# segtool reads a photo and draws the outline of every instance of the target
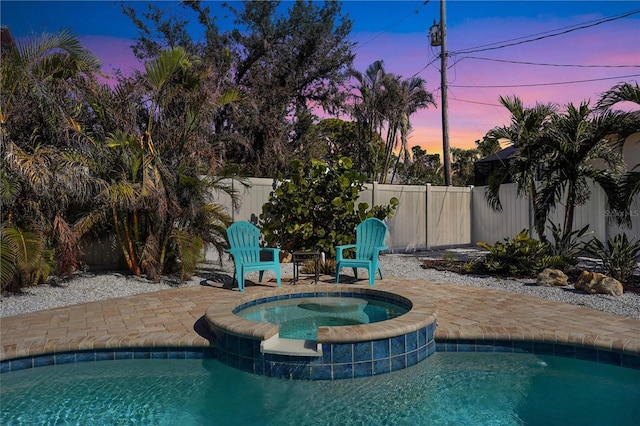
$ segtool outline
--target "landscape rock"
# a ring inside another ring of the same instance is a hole
[[[546,268],[537,275],[536,285],[541,286],[549,287],[562,286],[566,286],[568,283],[568,277],[565,273],[560,270],[551,268]]]
[[[588,271],[583,271],[578,278],[574,286],[574,288],[589,294],[603,294],[615,296],[621,296],[623,293],[623,285],[617,280],[600,273],[596,273]]]
[[[280,254],[280,263],[290,263],[292,260],[292,255],[290,252],[286,251],[281,251]]]

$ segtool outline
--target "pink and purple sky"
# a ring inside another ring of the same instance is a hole
[[[499,103],[499,95],[519,96],[527,107],[537,102],[564,105],[589,100],[594,104],[602,93],[621,82],[636,83],[640,74],[640,1],[623,0],[619,1],[524,1],[446,0],[448,66],[449,132],[451,147],[472,148],[491,128],[508,124],[511,115]],[[420,1],[361,1],[343,1],[343,9],[354,22],[351,38],[356,43],[354,67],[362,72],[374,61],[383,60],[386,71],[409,77],[418,75],[427,81],[426,87],[435,97],[439,107],[422,110],[411,117],[413,129],[408,145],[420,145],[430,153],[442,153],[442,134],[440,100],[440,47],[431,47],[428,36],[429,28],[440,19],[440,0]],[[109,73],[118,68],[125,72],[141,67],[129,49],[137,32],[129,19],[123,15],[118,1],[23,1],[2,0],[0,7],[0,23],[9,27],[16,39],[67,28],[79,37],[84,45],[102,59],[104,72]],[[218,25],[225,30],[226,14],[219,1],[206,1],[214,13],[219,13]],[[182,13],[178,0],[155,2],[162,7]],[[145,1],[131,2],[138,10],[145,10]],[[621,109],[634,109],[638,106],[620,105]]]

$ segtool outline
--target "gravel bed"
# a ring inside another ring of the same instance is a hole
[[[4,294],[0,300],[0,317],[8,316],[88,302],[138,294],[183,286],[203,285],[209,282],[220,282],[230,287],[233,273],[233,263],[225,258],[222,264],[216,263],[208,264],[189,281],[181,284],[171,279],[164,279],[159,283],[153,283],[143,278],[111,272],[97,273],[81,273],[64,282],[54,282],[26,289],[20,294]],[[382,268],[386,277],[400,277],[440,282],[446,282],[477,287],[508,291],[582,306],[631,318],[640,319],[640,294],[628,292],[619,297],[604,295],[590,295],[575,291],[571,285],[564,287],[540,287],[535,285],[535,279],[507,279],[496,277],[469,275],[461,275],[456,273],[422,268],[422,261],[426,259],[441,259],[444,252],[434,250],[409,254],[387,254],[380,257]],[[482,253],[473,249],[448,250],[460,260],[469,259]],[[292,276],[292,264],[282,264],[282,276]],[[351,272],[346,269],[342,272],[347,275]],[[264,276],[268,277],[270,273],[266,272]]]
[[[429,254],[421,253],[414,255],[394,255],[381,257],[381,263],[385,276],[392,273],[386,271],[394,271],[396,276],[440,282],[446,282],[477,287],[508,291],[520,294],[538,297],[581,306],[618,315],[636,319],[640,319],[640,294],[632,292],[626,292],[621,296],[614,296],[599,294],[587,294],[581,291],[575,290],[572,284],[562,287],[547,287],[537,286],[534,279],[520,279],[462,274],[446,271],[440,271],[433,269],[426,269],[421,267],[422,260],[429,259],[441,259],[442,257],[429,252]],[[460,259],[460,255],[455,257]]]

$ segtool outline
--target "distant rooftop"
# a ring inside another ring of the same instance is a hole
[[[503,161],[508,159],[512,157],[517,149],[513,146],[509,146],[495,153],[481,159],[476,162],[484,162]]]

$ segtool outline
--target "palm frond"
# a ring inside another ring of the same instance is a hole
[[[77,245],[78,237],[72,228],[62,216],[56,215],[53,226],[53,230],[54,234],[57,238],[56,253],[56,268],[57,274],[64,276],[68,276],[77,269],[78,265],[77,255],[78,249]]]
[[[158,91],[162,90],[164,86],[170,78],[178,69],[182,69],[188,65],[189,61],[188,55],[183,47],[176,47],[171,49],[163,51],[157,59],[146,63],[145,65],[146,75],[149,81]]]
[[[625,201],[629,207],[633,201],[634,197],[640,193],[640,164],[633,169],[638,169],[638,171],[631,171],[625,174],[621,186]]]
[[[100,197],[119,210],[132,210],[136,207],[140,194],[139,184],[122,180],[110,185],[100,193]]]
[[[602,94],[601,98],[596,105],[595,109],[602,110],[609,109],[619,102],[626,101],[633,102],[640,105],[640,88],[636,81],[635,84],[629,83],[621,83],[614,86],[608,91]]]
[[[46,190],[50,187],[52,180],[50,156],[52,150],[37,146],[33,154],[27,153],[11,141],[7,145],[7,151],[5,154],[6,165],[14,172],[20,176],[33,187],[35,191],[39,191]]]
[[[499,194],[502,183],[506,182],[510,175],[511,169],[506,167],[498,169],[491,174],[488,179],[487,186],[484,196],[485,196],[485,199],[491,208],[496,211],[502,211],[502,206]]]
[[[16,270],[19,249],[20,247],[20,236],[16,228],[7,224],[3,223],[0,229],[0,289],[4,290],[6,286],[12,278]]]
[[[181,282],[183,282],[190,277],[195,270],[198,263],[202,261],[204,246],[204,241],[200,238],[184,230],[176,229],[173,234],[173,237],[175,241],[180,259],[181,267]]]
[[[4,167],[0,169],[0,205],[5,205],[10,203],[14,200],[18,193],[20,189],[20,183],[19,179],[15,175],[7,173],[7,171]]]
[[[34,231],[25,231],[15,226],[8,223],[4,223],[0,229],[2,240],[2,256],[1,254],[2,265],[0,268],[0,277],[3,290],[9,286],[15,286],[20,287],[24,285],[35,285],[42,276],[48,276],[49,269],[44,258],[45,250],[44,237],[40,232]],[[18,280],[13,284],[11,283],[15,280]]]
[[[162,271],[162,256],[161,258],[162,248],[158,239],[152,232],[147,237],[140,258],[140,264],[144,273],[146,274],[147,278],[155,282],[159,281]]]

